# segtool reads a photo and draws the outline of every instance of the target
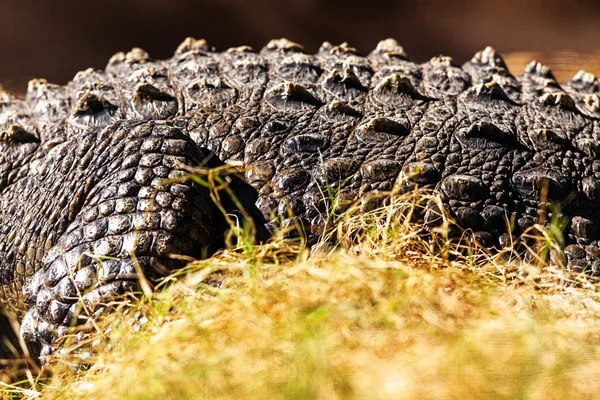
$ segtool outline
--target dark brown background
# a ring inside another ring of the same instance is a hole
[[[102,68],[113,53],[136,46],[144,48],[157,58],[167,58],[186,36],[203,37],[219,49],[245,44],[260,48],[272,38],[284,36],[301,43],[310,51],[315,51],[324,39],[336,43],[346,41],[366,53],[372,49],[381,38],[395,37],[415,61],[424,61],[432,56],[444,53],[462,62],[486,45],[492,45],[502,52],[523,51],[538,51],[545,55],[567,50],[587,53],[600,50],[600,2],[592,0],[561,1],[555,0],[507,0],[492,2],[473,0],[453,1],[427,0],[423,1],[361,0],[218,0],[204,1],[182,0],[36,0],[32,1],[3,1],[0,5],[0,52],[3,56],[0,65],[0,83],[21,93],[30,77],[44,77],[56,83],[64,83],[78,71],[90,66]]]

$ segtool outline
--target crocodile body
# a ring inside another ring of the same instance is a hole
[[[252,218],[268,227],[300,225],[311,238],[322,232],[328,205],[324,187],[333,187],[342,199],[354,200],[369,193],[389,191],[401,174],[410,175],[412,184],[437,190],[449,212],[484,245],[501,248],[511,241],[506,222],[513,219],[512,235],[517,235],[539,221],[545,202],[560,204],[560,215],[568,219],[565,254],[569,267],[600,272],[598,239],[600,224],[600,163],[598,148],[600,141],[600,88],[594,75],[581,72],[565,85],[559,85],[546,67],[533,61],[522,76],[513,76],[495,50],[487,48],[461,67],[448,57],[436,57],[423,64],[413,63],[394,40],[384,40],[366,58],[347,45],[324,44],[317,54],[306,54],[300,45],[283,39],[272,41],[258,53],[245,46],[217,53],[201,40],[186,39],[170,60],[155,60],[139,49],[113,56],[104,71],[84,70],[64,87],[37,80],[30,82],[26,99],[18,99],[5,92],[0,95],[0,300],[5,308],[22,319],[22,338],[42,345],[42,355],[51,352],[56,338],[67,332],[81,304],[91,307],[136,287],[136,261],[148,277],[163,276],[183,263],[171,254],[198,258],[219,247],[225,224],[206,187],[182,178],[193,167],[234,163],[245,177],[229,181]],[[236,209],[232,201],[226,211]]]

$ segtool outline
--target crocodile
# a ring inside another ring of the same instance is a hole
[[[581,71],[565,84],[559,84],[548,67],[533,60],[519,77],[510,73],[501,55],[489,46],[461,66],[448,56],[439,56],[421,64],[413,62],[394,39],[383,40],[366,57],[349,45],[324,43],[316,54],[307,53],[301,45],[285,39],[273,40],[257,53],[247,45],[218,52],[203,40],[187,38],[169,60],[156,60],[139,48],[112,56],[104,70],[86,69],[63,87],[40,79],[30,81],[25,99],[0,91],[0,299],[3,309],[21,321],[21,338],[37,346],[40,357],[51,354],[72,325],[87,322],[79,309],[91,309],[137,287],[140,270],[149,279],[164,276],[191,258],[205,257],[223,246],[228,214],[253,220],[265,237],[276,227],[300,226],[309,241],[323,233],[330,201],[325,188],[333,188],[341,200],[352,201],[392,190],[401,176],[408,177],[402,185],[434,190],[440,197],[447,212],[483,246],[500,249],[544,218],[560,217],[564,223],[564,265],[571,270],[600,274],[600,86],[594,75]],[[207,185],[187,177],[199,169],[204,171],[231,165],[239,172],[224,176],[217,196]],[[427,212],[422,223],[435,224],[436,212]]]

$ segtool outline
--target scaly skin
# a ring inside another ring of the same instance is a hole
[[[325,43],[316,55],[306,54],[301,46],[284,39],[272,41],[257,54],[245,46],[216,53],[203,42],[187,38],[170,60],[156,61],[139,49],[113,56],[105,71],[83,70],[65,87],[32,80],[25,101],[3,92],[0,107],[0,220],[0,299],[5,308],[22,318],[22,336],[42,346],[42,356],[54,350],[55,339],[67,332],[81,303],[90,308],[136,287],[135,259],[147,277],[162,276],[182,264],[170,254],[198,257],[218,247],[226,225],[206,189],[188,180],[168,184],[195,166],[236,163],[249,186],[233,178],[231,186],[257,223],[273,228],[278,220],[285,226],[300,224],[311,241],[322,231],[328,206],[326,185],[336,190],[343,199],[354,200],[369,193],[390,190],[401,173],[413,176],[411,184],[438,190],[448,211],[484,245],[500,248],[540,219],[545,200],[560,205],[560,215],[568,219],[565,254],[569,268],[600,272],[598,240],[600,223],[599,86],[595,76],[581,72],[561,88],[547,68],[533,61],[522,76],[513,77],[496,51],[488,47],[460,68],[448,57],[436,57],[421,66],[412,62],[394,40],[384,40],[365,58],[345,44],[336,47]],[[514,231],[508,234],[506,221],[515,218]],[[435,223],[431,212],[424,222]]]

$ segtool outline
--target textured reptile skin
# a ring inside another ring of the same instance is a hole
[[[420,65],[411,61],[393,39],[384,40],[366,58],[347,45],[324,44],[317,54],[306,54],[300,45],[284,39],[272,41],[258,53],[244,46],[217,53],[201,40],[186,39],[170,60],[158,61],[139,49],[113,56],[104,71],[83,70],[65,87],[39,80],[31,81],[25,101],[0,93],[0,297],[4,308],[23,318],[22,336],[43,346],[42,355],[53,351],[53,341],[67,331],[82,304],[90,308],[136,286],[136,261],[148,277],[162,276],[182,264],[170,254],[199,257],[219,246],[225,224],[207,189],[189,180],[174,181],[195,166],[215,166],[222,162],[238,165],[248,184],[233,180],[234,191],[260,224],[264,218],[268,227],[302,225],[310,239],[321,233],[329,205],[326,193],[332,187],[342,199],[354,200],[371,192],[390,190],[401,173],[412,176],[412,183],[439,191],[448,211],[484,245],[500,248],[511,242],[506,222],[515,219],[512,234],[517,236],[540,219],[541,210],[567,217],[565,253],[569,268],[599,272],[600,138],[600,89],[595,76],[582,72],[561,87],[546,67],[533,61],[522,76],[511,75],[499,54],[487,47],[462,67],[442,55]],[[541,198],[560,208],[546,207]]]

